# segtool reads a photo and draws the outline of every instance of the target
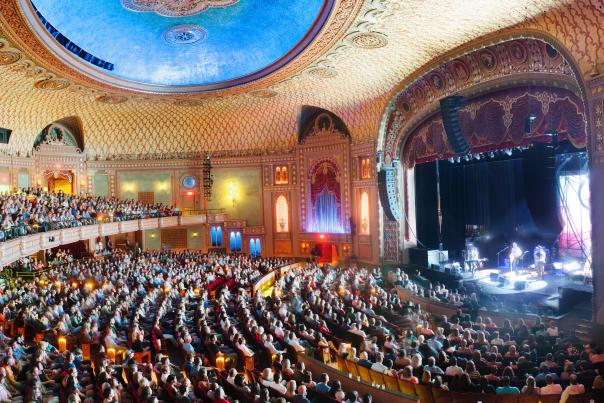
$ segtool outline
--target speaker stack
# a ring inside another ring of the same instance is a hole
[[[440,107],[443,124],[448,141],[454,153],[460,156],[468,154],[470,151],[470,147],[461,129],[460,118],[461,101],[463,97],[459,96],[449,96],[440,100]]]

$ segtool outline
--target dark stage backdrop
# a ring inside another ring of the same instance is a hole
[[[465,238],[471,234],[473,226],[478,226],[481,236],[476,240],[482,256],[491,259],[491,264],[496,265],[496,253],[513,240],[518,242],[525,251],[540,243],[550,248],[561,231],[554,164],[551,149],[544,147],[534,147],[516,156],[492,160],[483,160],[453,164],[448,161],[439,161],[443,222],[442,226],[444,248],[448,250],[451,258],[459,259],[461,251],[465,248]],[[417,165],[415,170],[417,221],[417,237],[427,248],[438,248],[438,230],[435,162]]]

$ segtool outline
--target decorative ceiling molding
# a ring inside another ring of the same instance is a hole
[[[122,7],[134,12],[152,12],[164,17],[182,17],[193,16],[215,7],[227,7],[236,4],[240,0],[121,0]]]

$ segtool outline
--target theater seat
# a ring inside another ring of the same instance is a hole
[[[559,403],[560,399],[560,395],[519,395],[518,403],[523,403]]]
[[[387,389],[394,391],[400,391],[397,380],[398,379],[394,377],[389,375],[383,375],[383,378]]]
[[[373,370],[369,370],[369,372],[372,382],[378,385],[385,385],[384,377],[382,373]]]
[[[356,365],[358,372],[362,380],[363,380],[370,383],[372,382],[372,379],[369,370],[361,365]]]
[[[413,396],[417,396],[414,388],[414,384],[408,381],[398,379],[399,390],[403,393]]]
[[[352,374],[352,375],[356,377],[360,377],[360,375],[358,369],[358,365],[355,363],[349,360],[345,360],[345,363],[348,369],[348,372]]]
[[[423,403],[434,403],[434,400],[432,395],[431,386],[419,384],[415,384],[417,385],[414,385],[415,395],[416,395],[420,398],[420,402]]]
[[[432,389],[432,393],[433,399],[435,403],[450,403],[452,400],[452,395],[450,391],[441,389],[442,388],[433,387]]]

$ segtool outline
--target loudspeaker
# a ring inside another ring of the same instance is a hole
[[[448,251],[430,250],[422,248],[414,247],[409,249],[409,254],[410,264],[426,268],[430,268],[434,265],[439,269],[440,259],[443,263],[448,261]],[[439,255],[442,253],[442,256]]]
[[[470,153],[470,147],[465,138],[461,130],[459,113],[462,96],[449,96],[440,100],[440,106],[443,124],[450,145],[456,155],[464,155]]]
[[[524,290],[526,287],[526,281],[524,280],[516,280],[514,284],[514,289],[517,290]]]
[[[9,143],[10,135],[11,137],[12,130],[4,128],[0,128],[0,143],[7,144]]]
[[[383,167],[378,173],[378,188],[381,204],[385,214],[390,220],[399,221],[401,217],[401,209],[399,205],[396,182],[397,175],[396,174],[396,169],[392,167]]]

